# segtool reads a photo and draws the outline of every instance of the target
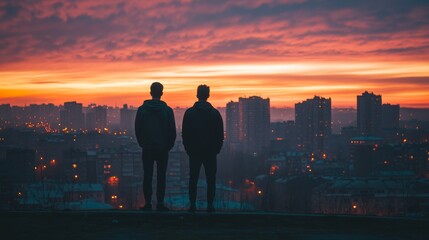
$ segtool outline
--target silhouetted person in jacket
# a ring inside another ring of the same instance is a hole
[[[216,158],[222,147],[224,138],[223,123],[221,115],[207,100],[209,96],[210,88],[206,85],[200,85],[197,90],[197,95],[198,101],[190,108],[185,113],[182,126],[182,133],[183,143],[186,151],[189,156],[190,169],[189,192],[190,205],[189,212],[196,212],[197,184],[201,167],[203,164],[205,172],[207,184],[207,211],[211,212],[215,211],[213,204],[215,195],[216,183],[217,160]]]
[[[164,204],[164,200],[166,184],[166,174],[169,152],[174,145],[176,137],[176,131],[173,111],[165,102],[160,100],[163,93],[163,85],[158,82],[154,82],[150,87],[152,99],[144,101],[143,105],[139,107],[137,113],[135,121],[135,133],[139,144],[142,149],[142,156],[144,176],[143,185],[143,189],[145,200],[145,205],[141,210],[152,211],[152,206],[151,202],[152,198],[152,183],[154,162],[156,161],[157,171],[157,211],[166,211],[170,210]]]

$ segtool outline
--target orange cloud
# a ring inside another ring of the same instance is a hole
[[[331,96],[334,106],[355,106],[355,96],[366,90],[382,94],[385,102],[399,103],[405,106],[427,106],[428,70],[429,5],[419,1],[385,1],[339,0],[313,1],[303,0],[213,1],[169,0],[147,1],[129,0],[109,1],[65,1],[61,0],[17,1],[7,1],[0,2],[0,75],[2,83],[0,87],[0,103],[19,104],[49,102],[60,103],[71,100],[83,102],[113,105],[127,103],[137,106],[144,98],[148,98],[147,89],[152,81],[162,81],[166,87],[165,99],[175,106],[190,106],[195,99],[195,89],[198,84],[206,83],[212,86],[212,101],[218,106],[242,96],[259,95],[270,98],[273,106],[288,106],[314,95]]]
[[[112,105],[121,105],[125,103],[137,105],[149,97],[148,90],[151,83],[155,81],[161,81],[165,86],[165,92],[164,99],[174,106],[190,106],[195,100],[195,88],[200,84],[207,84],[211,86],[212,92],[211,101],[217,106],[223,106],[229,101],[244,96],[258,95],[271,98],[272,106],[292,106],[296,102],[314,95],[320,95],[333,98],[333,106],[355,106],[355,97],[363,91],[368,90],[383,94],[383,100],[410,106],[423,106],[428,103],[424,97],[429,95],[429,84],[428,71],[424,65],[401,63],[371,63],[305,62],[303,63],[265,63],[202,65],[150,66],[141,66],[137,64],[122,64],[108,63],[90,64],[83,68],[81,64],[75,63],[65,68],[61,63],[58,69],[52,69],[48,67],[43,70],[21,71],[18,66],[16,71],[0,71],[1,79],[9,79],[1,88],[2,94],[0,101],[18,104],[33,102],[53,102],[58,104],[66,101],[77,100],[86,104],[93,103]]]

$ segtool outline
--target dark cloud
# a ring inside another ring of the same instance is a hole
[[[380,49],[378,50],[372,51],[369,53],[374,54],[416,54],[429,53],[429,45],[425,45],[427,46],[411,47],[393,48]]]
[[[404,77],[402,78],[396,78],[378,79],[380,80],[384,83],[387,83],[394,86],[397,84],[413,84],[421,86],[428,86],[429,88],[429,77]]]
[[[227,55],[239,59],[252,54],[257,58],[269,58],[275,56],[318,57],[322,55],[349,56],[364,55],[368,57],[383,54],[404,58],[408,56],[413,57],[420,51],[426,52],[429,33],[429,1],[412,0],[408,1],[394,0],[365,1],[361,0],[282,0],[229,1],[225,0],[195,1],[139,1],[135,0],[121,1],[91,1],[31,0],[15,1],[7,0],[0,5],[0,54],[11,60],[39,59],[45,56],[63,61],[74,59],[96,59],[114,61],[143,59],[148,60],[171,59],[189,60],[214,59]]]
[[[272,44],[276,41],[265,39],[252,38],[249,38],[245,39],[239,39],[233,40],[223,41],[216,43],[212,46],[200,53],[203,53],[201,54],[217,53],[221,53],[225,52],[230,53],[239,52],[245,50],[251,50]]]
[[[10,5],[9,4],[4,6],[1,9],[4,14],[2,15],[1,20],[4,21],[8,21],[13,19],[18,16],[18,11],[19,13],[20,9],[18,6]]]

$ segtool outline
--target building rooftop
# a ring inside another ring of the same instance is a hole
[[[170,212],[166,213],[133,211],[104,210],[100,211],[32,212],[1,212],[0,224],[2,229],[2,235],[19,239],[176,239],[268,239],[303,239],[307,240],[326,239],[380,240],[385,239],[393,240],[398,239],[427,239],[429,232],[429,219],[415,218],[387,218],[355,216],[313,215],[303,214],[288,214],[257,212],[218,212],[210,214],[203,212],[192,214],[185,212]]]

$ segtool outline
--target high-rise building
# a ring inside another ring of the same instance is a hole
[[[0,127],[5,127],[11,125],[12,121],[12,110],[10,104],[1,104],[0,107]]]
[[[238,147],[241,151],[255,155],[261,152],[266,147],[269,145],[270,137],[270,100],[255,96],[247,98],[239,98],[239,102],[230,102],[227,104],[226,115],[227,120],[226,122],[227,128],[226,137],[227,135],[226,142]]]
[[[228,143],[238,143],[239,141],[239,104],[240,103],[231,101],[227,103],[226,108],[226,137],[225,141]]]
[[[327,136],[331,135],[331,100],[329,97],[328,99],[316,96],[312,99],[308,99],[300,103],[295,104],[295,119],[297,139],[298,146],[303,150],[312,152],[317,153],[322,153],[325,149],[325,140]]]
[[[399,128],[399,119],[400,105],[382,104],[381,111],[382,109],[382,118],[381,127],[384,129],[395,129]]]
[[[101,106],[89,105],[86,114],[86,127],[88,130],[103,129],[107,127],[107,107],[103,106]]]
[[[134,127],[137,110],[133,109],[130,109],[127,104],[124,104],[122,109],[120,109],[120,129],[126,131],[130,133],[134,133]]]
[[[60,129],[63,129],[67,128],[69,130],[79,130],[83,129],[84,125],[84,115],[82,109],[82,104],[75,101],[71,102],[65,102],[64,105],[64,109],[60,111]]]
[[[120,111],[119,107],[108,107],[107,110],[107,125],[109,129],[111,129],[118,130],[120,126]]]
[[[106,128],[107,126],[107,107],[105,106],[98,106],[93,109],[93,110],[95,113],[95,120],[97,128],[102,129]]]
[[[357,126],[359,135],[368,136],[380,136],[381,130],[382,112],[381,107],[382,103],[382,99],[381,95],[376,95],[372,93],[365,92],[361,95],[357,97]]]

